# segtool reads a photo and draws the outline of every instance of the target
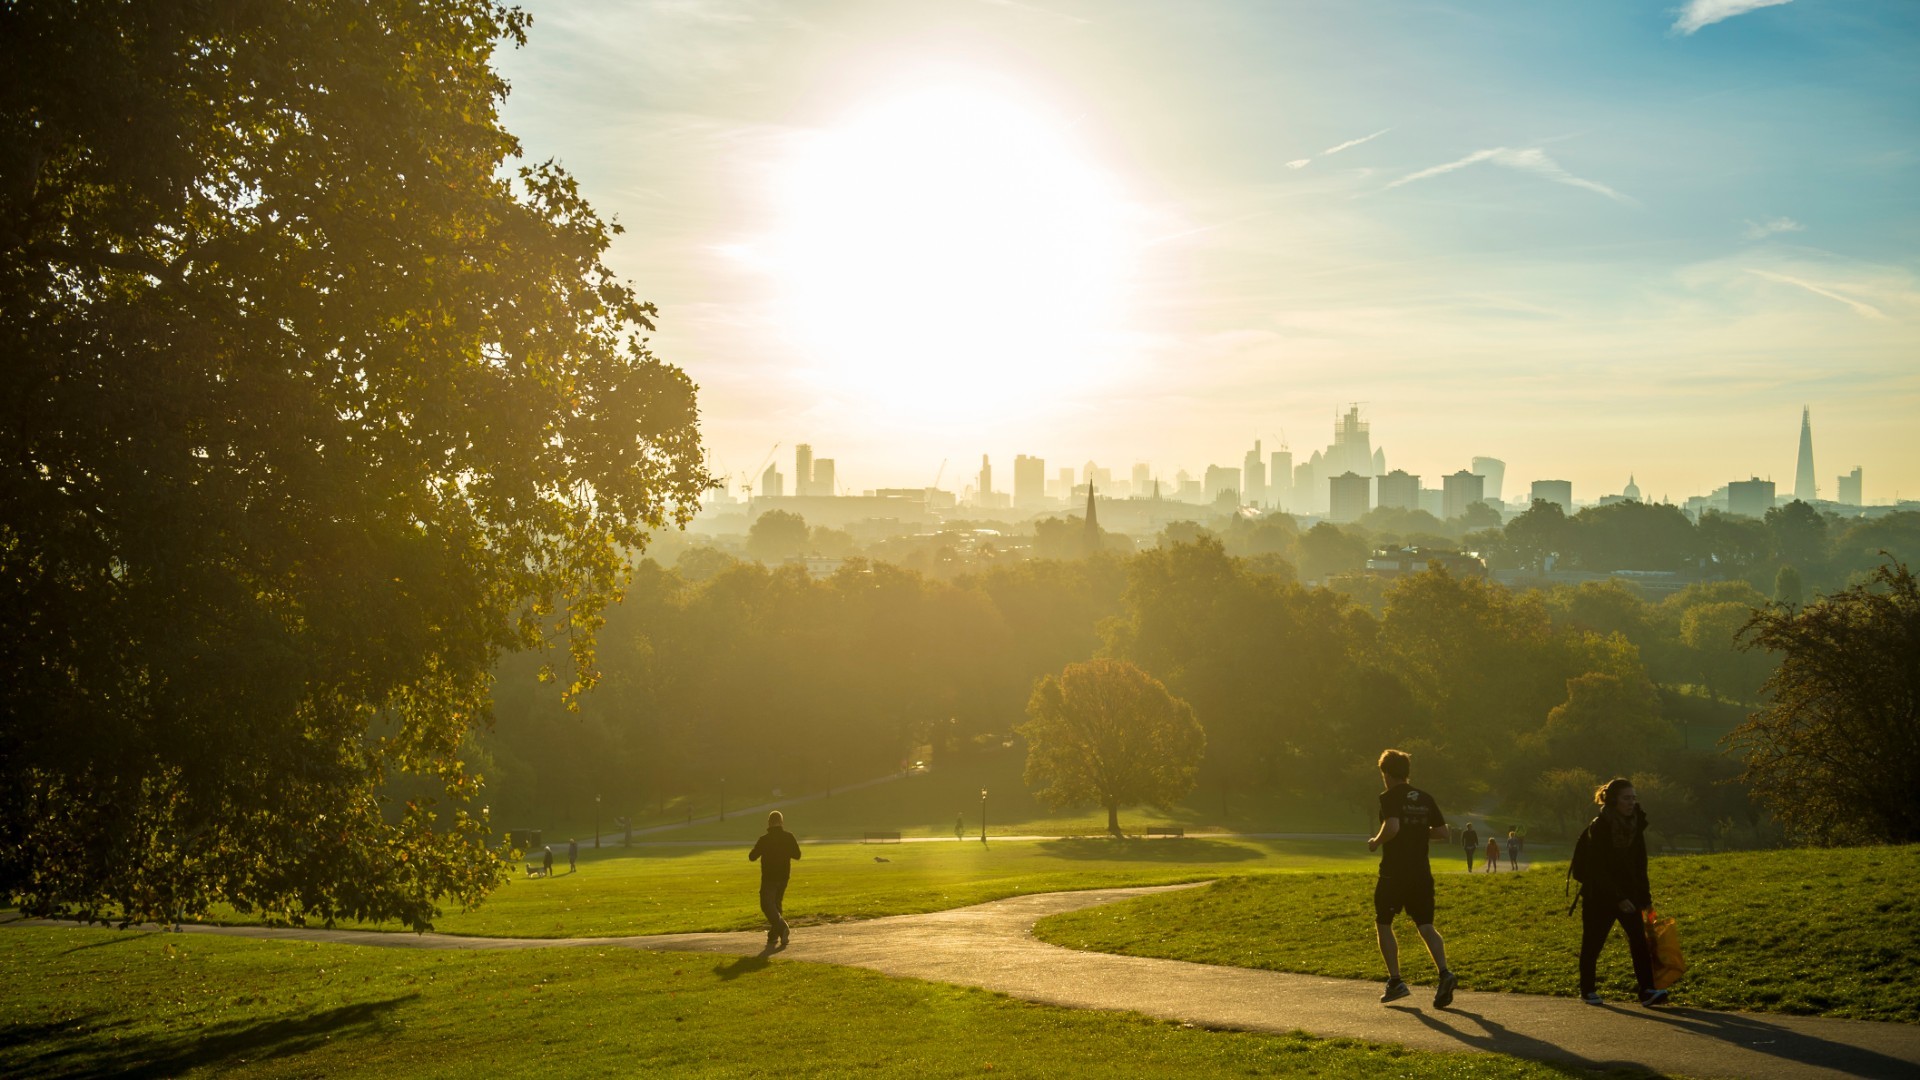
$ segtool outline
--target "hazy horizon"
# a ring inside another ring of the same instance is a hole
[[[1811,405],[1820,495],[1858,464],[1870,504],[1920,494],[1920,130],[1920,11],[1898,3],[1732,0],[1588,5],[1011,3],[535,3],[530,46],[499,56],[514,88],[504,116],[531,159],[559,158],[599,210],[626,226],[609,262],[662,310],[654,347],[702,385],[703,431],[717,471],[753,471],[776,441],[784,473],[797,442],[834,461],[844,489],[928,485],[945,458],[945,486],[958,491],[989,453],[1004,491],[1017,452],[1046,458],[1049,472],[1093,460],[1121,475],[1144,460],[1161,476],[1238,463],[1255,438],[1303,458],[1330,441],[1335,412],[1358,400],[1391,467],[1437,480],[1480,454],[1505,460],[1508,497],[1533,479],[1569,479],[1582,502],[1619,490],[1632,474],[1647,497],[1681,499],[1754,474],[1791,491],[1801,407]]]

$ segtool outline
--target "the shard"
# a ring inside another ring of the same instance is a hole
[[[1816,499],[1817,492],[1810,425],[1810,410],[1803,405],[1803,417],[1800,435],[1794,494],[1794,499],[1810,503]]]

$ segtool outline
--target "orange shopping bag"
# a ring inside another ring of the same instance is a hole
[[[1686,963],[1682,954],[1676,920],[1669,916],[1661,916],[1650,908],[1645,911],[1646,935],[1653,968],[1653,984],[1656,989],[1666,989],[1677,983],[1686,970]]]

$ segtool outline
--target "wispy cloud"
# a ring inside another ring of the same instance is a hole
[[[1822,297],[1845,305],[1864,317],[1885,321],[1888,317],[1880,308],[1837,292],[1830,288],[1792,276],[1754,268],[1746,268],[1747,272],[1767,280],[1795,286]]]
[[[1304,168],[1318,158],[1324,158],[1361,145],[1376,139],[1392,130],[1392,128],[1380,130],[1359,138],[1349,140],[1323,150],[1319,154],[1304,158],[1286,162],[1287,168],[1296,170]]]
[[[1555,182],[1588,190],[1624,204],[1636,204],[1636,200],[1604,184],[1569,173],[1538,148],[1516,149],[1500,147],[1475,151],[1457,160],[1417,171],[1385,185],[1390,189],[1455,171],[1484,162],[1534,174]]]
[[[1758,240],[1777,233],[1800,232],[1806,230],[1804,225],[1790,218],[1782,216],[1756,222],[1748,219],[1744,234],[1747,239]]]
[[[1786,4],[1792,0],[1688,0],[1671,29],[1683,35],[1691,35],[1706,26],[1762,8]]]

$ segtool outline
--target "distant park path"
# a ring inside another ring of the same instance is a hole
[[[1035,1002],[1078,1008],[1126,1010],[1203,1027],[1346,1037],[1436,1051],[1480,1051],[1592,1068],[1634,1067],[1697,1077],[1785,1078],[1820,1077],[1912,1078],[1920,1075],[1920,1026],[1680,1008],[1648,1009],[1617,1003],[1591,1008],[1571,998],[1461,991],[1447,1011],[1432,1010],[1428,987],[1389,1007],[1378,1004],[1378,983],[1069,950],[1037,941],[1029,931],[1044,916],[1187,886],[1161,886],[1028,895],[943,912],[795,928],[791,947],[774,955],[788,959],[863,967],[890,975],[976,987]],[[761,931],[607,938],[517,939],[334,930],[188,926],[185,932],[404,948],[461,949],[617,947],[716,953],[740,957],[722,968],[736,974],[765,964]]]

